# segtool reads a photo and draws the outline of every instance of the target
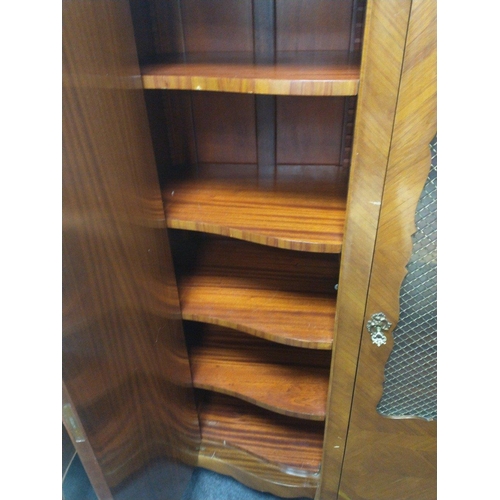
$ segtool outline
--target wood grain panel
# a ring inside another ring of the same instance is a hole
[[[259,245],[249,244],[229,239],[217,239],[204,242],[198,249],[189,269],[179,270],[178,281],[182,315],[184,319],[206,322],[237,329],[253,335],[285,344],[318,349],[329,349],[332,343],[333,325],[335,314],[335,297],[334,286],[336,282],[337,258],[333,255],[321,255],[284,251]]]
[[[133,483],[151,499],[160,498],[162,488],[171,490],[173,498],[179,498],[190,477],[189,469],[180,465],[184,454],[192,453],[200,439],[190,379],[189,365],[183,337],[175,278],[164,227],[165,223],[140,79],[128,1],[113,2],[76,0],[63,2],[63,275],[62,374],[64,383],[99,469],[98,483],[104,483],[113,495],[118,495]],[[148,474],[152,467],[166,461],[170,463],[160,485],[152,485]],[[164,292],[160,303],[156,296],[158,288]],[[96,485],[95,474],[89,473],[90,479]]]
[[[183,179],[170,182],[163,189],[164,204],[168,227],[211,233],[282,248],[323,253],[337,253],[341,250],[345,217],[346,192],[347,188],[344,174],[334,167],[287,166],[277,170],[276,175],[271,184],[260,185],[258,179],[258,169],[256,165],[200,165],[197,172]]]
[[[311,95],[330,96],[357,95],[359,80],[359,61],[350,59],[346,51],[305,51],[303,52],[277,52],[275,62],[264,64],[255,64],[253,52],[191,53],[186,55],[161,58],[155,63],[144,65],[141,70],[144,89],[171,89],[282,95]]]
[[[193,324],[202,326],[191,333],[189,355],[194,387],[201,389],[212,390],[236,397],[270,410],[289,416],[314,420],[324,420],[327,395],[330,358],[330,354],[326,351],[306,350],[269,342],[232,330],[213,325]]]
[[[63,413],[63,430],[70,441],[71,451],[71,459],[68,465],[68,469],[71,465],[71,462],[77,452],[95,493],[100,500],[112,500],[113,496],[110,489],[101,467],[89,442],[82,424],[78,415],[75,410],[75,406],[73,402],[66,386],[63,381],[62,388],[62,405],[71,408],[67,415],[71,415],[71,422],[64,418],[64,410]],[[78,431],[78,442],[72,430],[75,426]],[[65,474],[68,471],[63,468],[63,483]]]
[[[415,210],[430,167],[430,154],[429,145],[436,132],[436,2],[432,0],[413,0],[391,151],[384,194],[365,319],[365,323],[373,313],[383,311],[395,328],[398,322],[400,289],[412,250],[412,235],[415,231]],[[364,329],[340,493],[342,498],[383,500],[397,498],[431,500],[436,499],[436,422],[428,422],[421,419],[386,419],[377,413],[376,407],[381,398],[385,364],[393,345],[392,335],[388,335],[387,344],[378,348],[371,343],[370,334]]]
[[[317,489],[318,475],[294,475],[289,473],[281,466],[263,460],[241,449],[229,446],[223,442],[202,441],[197,465],[210,470],[233,477],[243,484],[258,491],[265,492],[284,498],[291,498],[302,497],[313,498]]]
[[[299,99],[292,97],[281,97],[276,98],[277,104],[277,150],[276,155],[278,164],[327,165],[341,165],[340,156],[342,141],[344,107],[345,101],[341,98],[329,98],[303,97]]]
[[[276,37],[277,50],[281,51],[328,50],[349,50],[351,32],[352,0],[276,0],[276,18],[277,22]]]
[[[192,93],[193,111],[193,120],[195,125],[198,162],[203,163],[257,163],[255,109],[255,97],[247,95],[227,94],[205,92],[201,93]]]
[[[203,443],[219,443],[229,447],[238,448],[265,461],[279,465],[290,475],[313,476],[317,474],[320,466],[323,431],[323,423],[308,421],[284,416],[265,410],[220,394],[210,393],[204,393],[199,404],[200,421]]]
[[[356,121],[349,189],[346,230],[343,247],[337,307],[337,319],[327,416],[322,470],[329,472],[322,475],[317,499],[333,499],[337,497],[350,413],[352,397],[370,275],[384,183],[392,135],[411,1],[391,0],[373,0],[368,3]]]
[[[182,0],[181,5],[185,47],[185,52],[253,51],[253,23],[252,0],[205,0],[201,2],[197,0]]]

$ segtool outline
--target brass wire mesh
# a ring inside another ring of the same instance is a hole
[[[431,168],[425,185],[417,206],[415,220],[417,230],[413,237],[413,246],[412,255],[407,266],[408,272],[402,284],[400,295],[400,319],[394,331],[394,346],[385,368],[385,380],[382,398],[377,407],[378,412],[383,416],[394,417],[419,417],[429,420],[437,419],[437,135],[430,144],[431,154]]]

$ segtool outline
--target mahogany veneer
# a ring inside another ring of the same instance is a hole
[[[282,248],[315,252],[337,253],[341,251],[344,230],[346,203],[346,189],[345,174],[334,167],[309,166],[298,169],[281,168],[271,180],[259,181],[257,167],[249,168],[239,165],[201,166],[198,172],[169,183],[163,190],[163,196],[168,227],[212,233]]]
[[[211,390],[231,395],[285,415],[314,420],[324,420],[329,377],[330,353],[325,351],[305,350],[269,342],[232,330],[213,325],[206,325],[196,329],[199,324],[186,325],[186,330],[194,330],[189,337],[190,343],[194,344],[190,350],[190,360],[194,387]]]
[[[344,96],[357,95],[359,84],[359,63],[352,61],[346,51],[288,51],[279,52],[266,63],[262,63],[262,56],[258,64],[254,64],[255,56],[253,52],[192,53],[172,56],[156,63],[141,67],[143,85],[145,89],[201,90],[261,94],[292,95]]]
[[[182,267],[177,261],[178,283],[182,317],[187,320],[201,321],[236,329],[266,339],[289,345],[317,349],[331,349],[336,303],[334,287],[338,276],[338,256],[288,251],[222,238],[212,238],[200,243],[189,267]]]
[[[239,448],[262,460],[281,465],[290,475],[311,476],[318,474],[320,465],[323,435],[323,423],[297,419],[270,412],[227,396],[215,393],[205,393],[200,398],[199,410],[202,439],[202,445],[212,443],[218,443],[224,447]]]

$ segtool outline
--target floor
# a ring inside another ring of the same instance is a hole
[[[232,478],[198,468],[194,470],[190,483],[182,496],[182,500],[283,500],[271,494],[258,492],[246,487]],[[63,500],[98,500],[94,492],[78,456],[75,456],[63,482]],[[160,490],[147,492],[136,482],[121,492],[115,500],[147,500],[164,498]],[[148,480],[153,476],[163,474],[159,468],[150,472]],[[150,484],[155,481],[148,481],[148,488],[151,488]],[[165,496],[165,500],[173,496]],[[154,483],[161,484],[161,480]],[[174,497],[179,495],[174,492]],[[304,498],[299,500],[309,500]]]

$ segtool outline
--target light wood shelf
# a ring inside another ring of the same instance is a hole
[[[265,462],[278,465],[287,476],[312,477],[318,476],[321,461],[324,423],[297,419],[277,414],[221,394],[204,392],[198,395],[202,446],[215,446],[228,450],[233,449],[240,450],[262,461],[265,469]]]
[[[352,96],[358,94],[360,67],[359,62],[351,59],[346,51],[284,51],[278,53],[267,62],[254,63],[254,54],[249,52],[191,53],[166,57],[153,64],[145,65],[141,68],[143,85],[145,89],[195,90],[280,95],[341,96]]]
[[[194,387],[218,392],[237,397],[262,407],[285,415],[313,420],[324,420],[325,416],[331,354],[327,351],[306,350],[269,342],[255,337],[218,326],[192,323],[186,325],[185,331],[189,332],[190,360]]]
[[[211,237],[201,243],[193,256],[186,253],[182,255],[191,266],[186,267],[176,258],[179,294],[183,319],[209,323],[231,328],[280,343],[305,348],[329,350],[332,344],[336,305],[336,293],[333,288],[338,281],[338,255],[285,251],[267,246],[251,244],[227,238]]]
[[[181,179],[169,182],[163,189],[164,204],[168,227],[216,234],[281,248],[322,253],[337,253],[341,252],[344,230],[347,192],[346,178],[342,169],[328,166],[285,166],[277,168],[275,176],[270,179],[258,179],[258,167],[250,165],[204,165],[199,167],[198,172],[187,175]]]

